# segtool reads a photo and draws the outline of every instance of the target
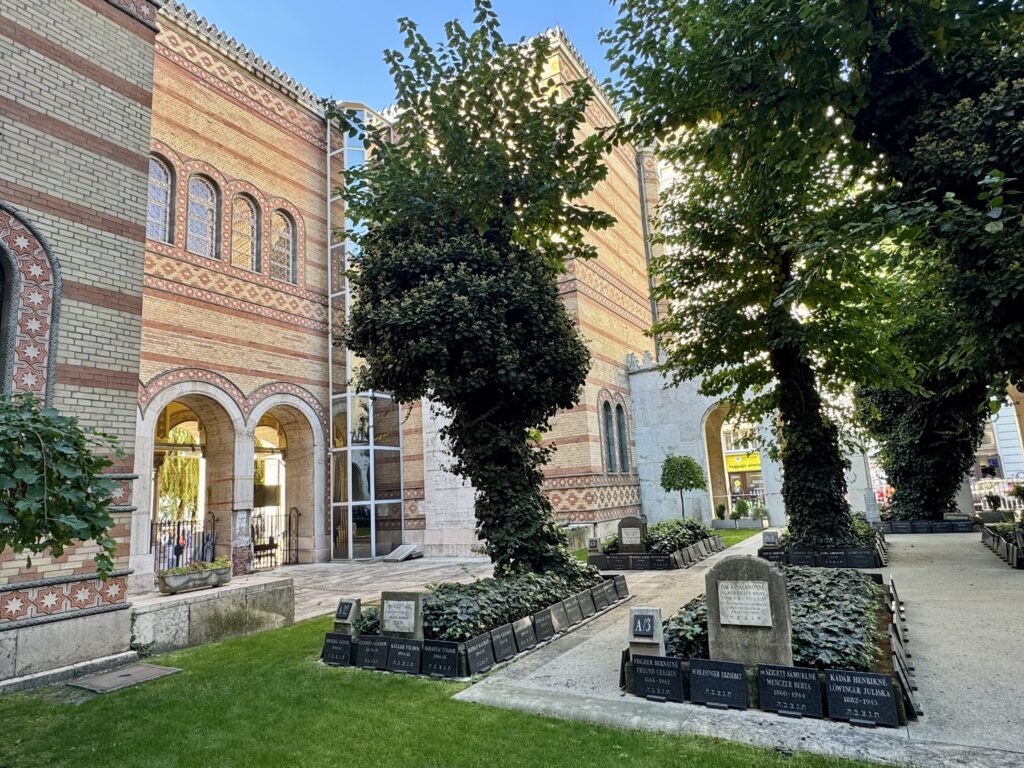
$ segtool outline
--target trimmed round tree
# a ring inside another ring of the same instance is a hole
[[[48,553],[59,558],[68,545],[93,540],[101,547],[94,560],[103,579],[112,572],[116,543],[108,532],[115,524],[108,511],[116,483],[103,477],[103,471],[112,464],[105,454],[118,454],[116,438],[80,427],[74,418],[63,416],[54,408],[44,408],[31,396],[17,395],[10,399],[0,397],[0,551],[9,546],[16,555],[27,554],[29,564],[33,554]]]
[[[410,402],[425,397],[448,418],[442,433],[454,457],[454,471],[469,479],[476,490],[477,531],[499,575],[522,571],[577,570],[541,485],[541,469],[552,453],[540,440],[556,411],[576,405],[589,367],[589,355],[558,294],[556,282],[566,260],[596,256],[594,247],[584,242],[585,231],[610,226],[614,219],[579,202],[607,173],[602,158],[609,145],[599,134],[586,135],[584,112],[594,93],[586,81],[558,84],[542,76],[553,52],[545,35],[513,46],[503,41],[488,0],[477,0],[476,28],[468,32],[455,20],[446,25],[447,41],[434,49],[407,18],[399,21],[406,36],[406,52],[386,51],[398,94],[393,133],[366,128],[371,160],[345,180],[349,215],[363,230],[351,259],[350,283],[359,297],[351,312],[346,343],[370,363],[365,386],[391,392],[398,401]],[[347,115],[332,109],[330,114],[345,123]]]
[[[661,486],[665,491],[680,491],[681,513],[685,518],[685,510],[684,491],[706,489],[707,485],[702,467],[695,459],[689,456],[678,456],[672,455],[665,458],[662,465]]]

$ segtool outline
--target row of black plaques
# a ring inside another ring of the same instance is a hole
[[[363,635],[357,638],[339,633],[327,633],[321,657],[325,664],[333,666],[355,666],[360,668],[447,678],[453,678],[484,673],[497,664],[528,650],[629,596],[625,576],[618,575],[593,588],[583,591],[532,615],[494,629],[463,643],[433,640],[413,640],[380,635]]]
[[[974,523],[969,520],[945,520],[941,521],[921,520],[893,520],[891,521],[882,521],[881,528],[885,533],[898,534],[962,533],[971,533],[974,529]]]
[[[781,547],[761,547],[758,551],[758,556],[772,562],[802,566],[834,568],[880,568],[884,561],[884,551],[880,545],[875,547],[858,547],[838,548],[820,551],[789,549]]]
[[[1015,541],[1009,542],[986,525],[982,529],[982,543],[1013,568],[1024,569],[1024,532],[1018,531],[1015,535]]]
[[[725,548],[722,537],[717,535],[699,541],[673,553],[615,553],[607,555],[588,555],[588,564],[601,570],[615,571],[620,570],[667,570],[687,567]]]
[[[900,723],[892,675],[826,669],[821,678],[814,668],[757,665],[757,695],[760,709],[792,717],[825,718],[848,721],[856,725],[898,727]],[[672,657],[632,656],[633,694],[657,701],[691,702],[714,708],[748,709],[749,703],[746,669],[743,664],[690,658],[688,675],[681,659]]]

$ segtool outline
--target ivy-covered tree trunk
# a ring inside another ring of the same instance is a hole
[[[940,394],[926,395],[900,390],[863,389],[858,394],[858,411],[870,434],[881,445],[880,460],[894,489],[890,514],[897,519],[942,519],[944,513],[956,511],[956,495],[972,463],[983,435],[988,413],[986,406],[988,387],[978,383],[955,391],[953,381],[933,382],[928,383]]]
[[[769,359],[777,381],[779,449],[783,473],[782,493],[789,522],[788,528],[793,546],[816,549],[857,544],[851,510],[846,498],[845,463],[840,450],[838,428],[825,416],[814,372],[798,342],[786,333],[786,340],[782,340],[769,351]],[[784,328],[796,324],[780,309],[776,325]]]

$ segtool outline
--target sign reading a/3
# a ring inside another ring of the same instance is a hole
[[[638,613],[633,615],[632,635],[639,637],[653,637],[655,632],[655,618],[653,614],[644,614]]]

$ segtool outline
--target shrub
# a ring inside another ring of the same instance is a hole
[[[194,560],[185,565],[157,571],[158,576],[180,575],[218,569],[229,568],[233,565],[229,557],[224,556],[216,558],[213,562],[209,562]]]
[[[617,534],[613,534],[613,535],[605,539],[602,544],[602,552],[607,555],[618,553],[619,549],[619,542]]]
[[[1006,522],[1002,523],[988,524],[987,527],[1006,541],[1010,543],[1015,543],[1015,535],[1017,532],[1024,531],[1024,523]]]
[[[725,504],[721,503],[716,506],[715,511],[717,519],[724,520],[726,516],[727,508]]]
[[[792,622],[794,664],[822,669],[837,668],[870,672],[878,657],[878,639],[876,635],[876,620],[882,597],[882,588],[867,575],[851,569],[827,569],[781,566],[787,578]],[[706,596],[701,595],[685,605],[664,623],[667,655],[683,658],[708,658],[708,648]]]
[[[745,518],[749,515],[750,509],[750,503],[743,499],[739,499],[734,503],[732,512],[729,517],[734,520]]]
[[[487,578],[466,584],[450,583],[435,585],[424,601],[424,633],[427,638],[454,641],[465,641],[492,629],[533,614],[581,591],[599,584],[602,580],[597,571],[583,566],[568,575],[563,571],[540,574],[526,573],[500,578]]]
[[[372,606],[361,611],[360,617],[354,624],[360,634],[369,635],[378,635],[380,632],[380,610],[377,606]]]
[[[671,553],[682,549],[702,539],[710,538],[711,532],[701,522],[693,519],[673,519],[657,523],[649,527],[646,542],[648,550],[653,553]]]
[[[867,520],[864,514],[858,512],[853,514],[854,531],[862,546],[873,547],[877,536],[875,528]]]

